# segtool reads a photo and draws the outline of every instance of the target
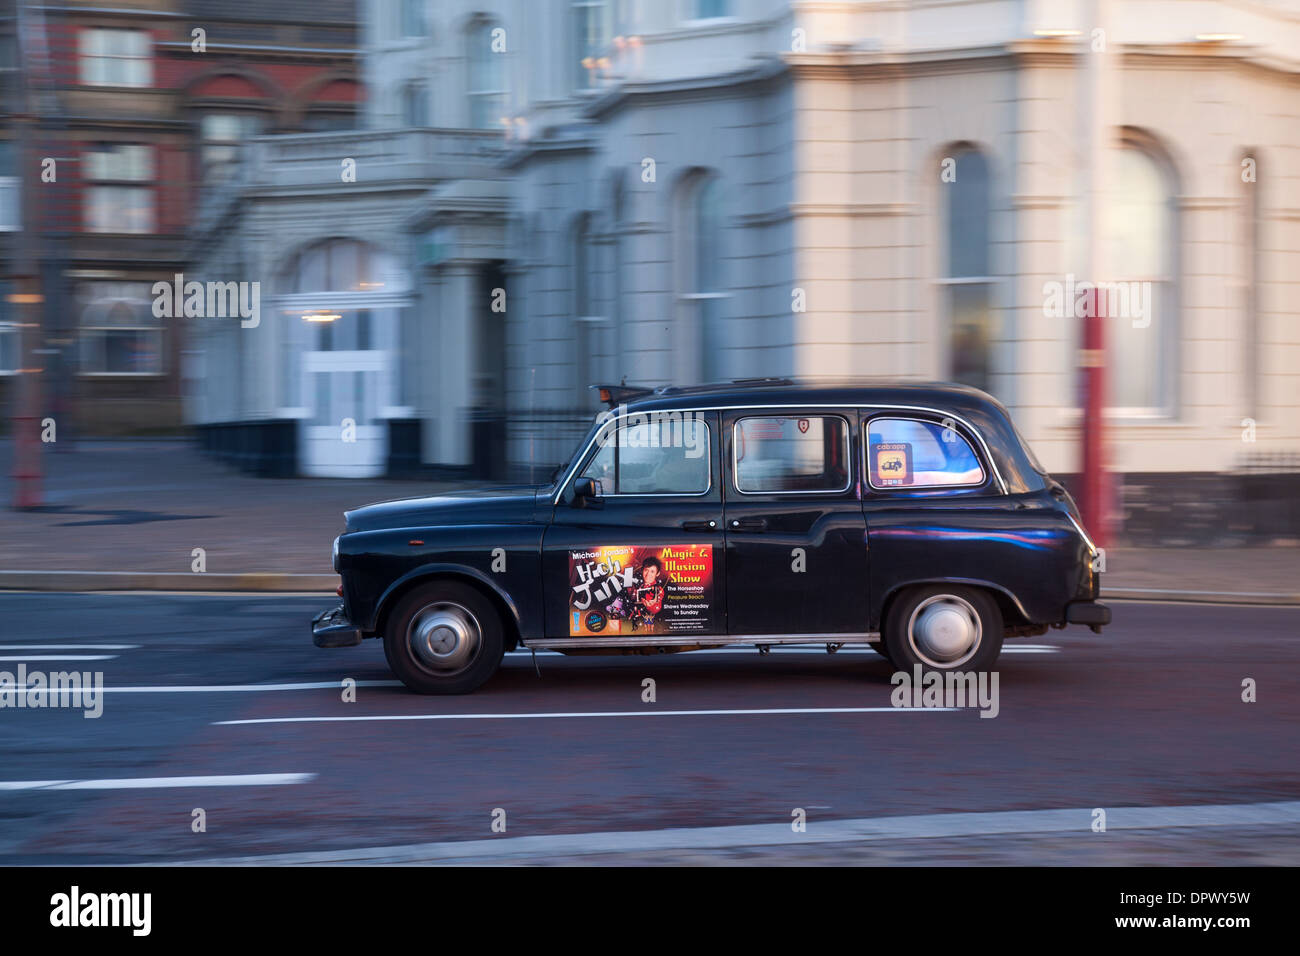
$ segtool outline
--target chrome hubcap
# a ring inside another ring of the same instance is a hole
[[[448,602],[440,602],[421,609],[412,619],[408,627],[407,642],[416,660],[427,669],[444,675],[464,670],[473,659],[481,643],[481,631],[477,620],[469,610],[460,605]]]
[[[933,666],[946,668],[959,665],[970,659],[978,649],[983,634],[979,615],[970,603],[957,595],[935,595],[921,602],[913,612],[908,625],[908,639],[913,649],[921,660]]]

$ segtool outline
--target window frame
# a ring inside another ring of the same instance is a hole
[[[431,127],[430,118],[428,88],[422,80],[411,80],[402,86],[399,94],[402,128],[413,129],[426,129]]]
[[[575,94],[582,95],[599,91],[601,85],[596,73],[584,66],[584,60],[597,58],[606,51],[615,34],[613,5],[610,0],[567,0],[569,36],[573,46],[569,68],[574,71],[571,77],[571,89]],[[590,26],[593,21],[591,11],[599,11],[596,18],[602,22],[605,31],[608,35],[601,38],[598,45],[586,49],[580,40],[578,26]]]
[[[733,0],[726,0],[726,12],[718,14],[706,14],[700,9],[705,0],[676,0],[678,24],[687,28],[706,27],[737,22],[738,17]]]
[[[465,90],[467,111],[465,128],[475,130],[496,131],[504,128],[501,120],[508,117],[510,110],[511,84],[509,52],[495,53],[491,48],[493,30],[505,27],[504,22],[493,16],[479,15],[472,19],[466,29],[466,51]],[[497,103],[506,115],[497,117],[484,124],[479,122],[485,104]],[[477,60],[475,43],[486,44],[486,55],[481,48],[477,50],[477,55],[484,55],[487,59]],[[497,80],[497,86],[480,85],[480,81]],[[501,57],[501,64],[491,68],[492,57]],[[479,76],[480,67],[485,73],[496,75]]]
[[[100,142],[92,145],[82,152],[83,173],[82,228],[85,233],[96,235],[155,235],[159,229],[158,158],[156,147],[151,143],[127,142]],[[117,223],[101,223],[98,218],[101,211],[102,196],[112,193],[119,197],[126,196],[146,199],[148,221],[142,229],[116,229]],[[142,175],[136,176],[129,174],[104,175],[103,171],[95,169],[99,156],[107,157],[103,162],[113,164],[113,156],[130,167],[135,155],[142,156],[147,166]],[[140,153],[123,155],[123,151],[139,149]]]
[[[155,84],[155,73],[153,61],[154,49],[153,39],[150,30],[130,27],[100,26],[96,25],[83,28],[79,31],[77,43],[77,79],[80,86],[94,88],[121,89],[152,89]],[[89,74],[92,62],[98,67],[106,62],[123,62],[131,65],[143,64],[143,82],[116,82],[92,79]],[[142,39],[143,53],[118,53],[90,52],[88,48],[96,36],[102,41],[123,37],[127,35]]]
[[[952,191],[945,192],[938,211],[939,230],[937,235],[938,273],[932,280],[937,292],[939,314],[941,318],[935,358],[943,373],[940,377],[992,392],[1000,371],[998,364],[999,335],[1004,334],[1005,317],[999,304],[1003,291],[995,260],[996,249],[989,240],[998,211],[996,205],[996,181],[993,157],[982,145],[971,141],[958,141],[944,146],[943,156],[954,160],[954,173],[963,159],[969,157],[982,164],[984,202],[979,210],[984,241],[976,240],[973,247],[979,249],[984,261],[972,272],[958,272],[953,240],[962,233],[957,230],[958,194]],[[957,376],[958,352],[956,338],[957,327],[954,300],[959,287],[981,287],[986,290],[985,303],[988,319],[982,356],[983,382],[971,382]],[[969,170],[965,179],[959,175],[945,190],[951,190],[954,184],[972,181]]]
[[[397,19],[397,38],[403,40],[413,40],[427,38],[429,34],[429,26],[428,11],[423,0],[403,0],[398,4]],[[419,18],[418,32],[409,32],[412,16]]]
[[[981,436],[964,432],[972,426],[951,415],[944,416],[953,420],[953,426],[945,426],[942,421],[918,416],[892,413],[886,410],[863,416],[861,421],[862,439],[862,465],[866,488],[875,494],[896,495],[912,492],[933,493],[955,493],[976,491],[995,485],[995,476],[1000,483],[1000,476],[991,466],[991,456]],[[871,480],[872,472],[870,465],[870,427],[873,422],[883,419],[909,421],[941,427],[951,427],[966,443],[981,468],[982,476],[980,482],[972,483],[878,486]]]
[[[1181,281],[1185,270],[1181,245],[1184,233],[1183,216],[1178,204],[1181,180],[1173,161],[1158,143],[1132,130],[1124,130],[1114,157],[1115,167],[1111,174],[1118,181],[1123,175],[1122,165],[1126,153],[1140,157],[1155,172],[1160,192],[1160,262],[1154,275],[1119,267],[1110,282],[1122,284],[1148,284],[1161,307],[1148,317],[1148,329],[1160,319],[1150,362],[1142,371],[1145,376],[1155,380],[1154,404],[1112,404],[1112,391],[1119,368],[1109,369],[1102,401],[1103,415],[1117,421],[1139,423],[1177,419],[1180,414],[1181,345],[1184,322],[1184,301]],[[1112,316],[1106,319],[1107,348],[1111,349],[1118,335],[1111,327],[1111,322],[1128,322],[1127,318]],[[1077,325],[1073,338],[1082,347],[1082,327]],[[1112,234],[1114,226],[1116,198],[1111,195]]]
[[[152,315],[150,286],[148,282],[95,280],[75,292],[74,301],[79,303],[77,318],[76,369],[79,376],[89,378],[159,378],[168,374],[165,331],[164,322]],[[147,336],[155,342],[157,359],[154,369],[113,370],[108,368],[106,340],[111,332],[134,332],[136,340]],[[107,320],[113,304],[130,303],[132,324],[111,323]],[[131,287],[135,287],[142,297],[131,298]],[[102,314],[88,315],[91,309],[102,310]],[[99,298],[86,298],[87,293],[98,294]],[[98,360],[93,364],[88,360],[93,357]]]
[[[854,465],[852,451],[852,426],[847,412],[819,412],[800,414],[797,410],[791,413],[771,412],[765,414],[737,415],[732,423],[730,464],[731,470],[731,487],[738,494],[748,497],[806,495],[842,495],[854,487]],[[773,418],[839,418],[844,424],[844,458],[847,483],[841,488],[812,490],[768,490],[746,491],[739,486],[739,479],[737,430],[742,422],[747,420]]]
[[[0,361],[0,378],[17,375],[23,363],[23,325],[16,311],[11,315],[13,307],[8,298],[14,291],[14,285],[5,279],[0,279],[0,341],[6,341],[11,335],[15,343],[13,367],[9,367]],[[0,347],[0,360],[6,350]]]
[[[268,115],[259,110],[214,109],[204,111],[197,119],[197,142],[201,184],[224,182],[233,177],[243,159],[243,147],[250,138],[263,135],[270,125]],[[234,139],[210,136],[211,120],[234,120],[239,129],[235,131]],[[230,150],[234,148],[234,159],[213,161],[209,150]],[[213,178],[213,174],[223,170],[225,174]]]
[[[645,492],[602,494],[597,495],[595,500],[607,500],[613,498],[700,498],[711,495],[715,488],[713,468],[714,460],[713,430],[708,418],[709,412],[702,412],[681,410],[683,416],[690,415],[691,419],[704,425],[708,439],[704,456],[708,470],[708,482],[704,490],[699,492]],[[633,412],[611,418],[599,426],[578,466],[571,475],[571,481],[566,481],[565,488],[569,487],[584,475],[586,470],[605,447],[600,442],[601,436],[609,430],[624,427],[623,422],[633,414],[654,415],[655,410],[641,412]],[[678,410],[661,410],[662,415]]]

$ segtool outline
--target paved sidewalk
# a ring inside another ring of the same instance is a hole
[[[13,511],[12,442],[0,445],[0,571],[23,570],[134,571],[191,573],[193,548],[204,548],[208,575],[258,572],[331,574],[331,541],[344,527],[343,511],[374,501],[420,495],[446,485],[409,481],[333,479],[273,479],[253,477],[202,455],[196,447],[184,441],[99,442],[83,441],[74,450],[45,454],[44,507],[38,511]]]
[[[342,511],[375,501],[430,493],[452,486],[422,481],[254,478],[205,457],[187,442],[142,441],[138,442],[81,442],[76,449],[46,454],[45,508],[32,512],[12,511],[11,443],[0,443],[0,587],[53,589],[112,588],[307,590],[332,589],[330,551],[332,539],[343,527]],[[1108,549],[1104,594],[1205,600],[1227,592],[1261,600],[1283,595],[1300,604],[1300,548],[1129,548]],[[15,576],[14,571],[95,572],[101,584],[71,575]],[[193,548],[206,550],[206,575],[191,573]],[[126,576],[123,572],[151,572],[154,577]],[[1148,590],[1177,593],[1151,595]],[[311,575],[295,582],[292,575]]]

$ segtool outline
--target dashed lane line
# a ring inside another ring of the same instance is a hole
[[[317,776],[313,773],[271,773],[265,774],[213,775],[160,777],[63,780],[0,781],[0,791],[163,789],[209,787],[266,786],[307,783]]]
[[[308,716],[242,719],[213,722],[217,726],[299,723],[367,722],[422,720],[484,720],[637,717],[646,718],[712,716],[859,714],[874,713],[934,713],[955,712],[964,708],[898,708],[890,706],[882,707],[720,709],[568,712],[433,714],[367,715],[351,716]]]

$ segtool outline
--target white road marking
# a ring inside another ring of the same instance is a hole
[[[245,719],[214,722],[214,725],[237,725],[293,723],[392,721],[415,720],[474,720],[572,718],[766,715],[855,714],[867,713],[940,712],[954,712],[962,708],[897,708],[890,707],[800,708],[739,709],[731,710],[665,710],[586,712],[484,713],[455,714],[373,715],[351,716],[315,716]]]
[[[6,655],[0,656],[0,661],[87,661],[116,659],[119,655],[111,655]]]
[[[342,689],[342,679],[333,681],[267,684],[123,686],[117,687],[107,686],[100,689],[105,693],[227,693],[273,691],[286,691],[320,689]],[[399,687],[403,686],[399,680],[357,680],[355,686],[359,688],[368,687]],[[45,688],[30,688],[26,686],[20,686],[12,689],[17,692],[28,690],[45,690]]]
[[[137,644],[0,644],[0,650],[121,650],[136,649],[142,646]]]
[[[68,780],[20,781],[0,781],[0,791],[59,790],[95,790],[150,789],[241,786],[264,786],[307,783],[317,776],[313,773],[272,773],[268,774],[216,775],[132,778]]]
[[[429,862],[511,860],[615,853],[812,844],[857,844],[896,839],[975,837],[1004,834],[1076,834],[1081,840],[1122,840],[1114,831],[1224,826],[1300,826],[1300,801],[1270,803],[1106,808],[1108,837],[1091,834],[1093,808],[951,813],[831,820],[810,816],[805,833],[793,833],[789,821],[761,824],[656,830],[527,836],[342,850],[301,852],[259,856],[194,860],[186,865],[288,865],[387,864],[406,865]]]

